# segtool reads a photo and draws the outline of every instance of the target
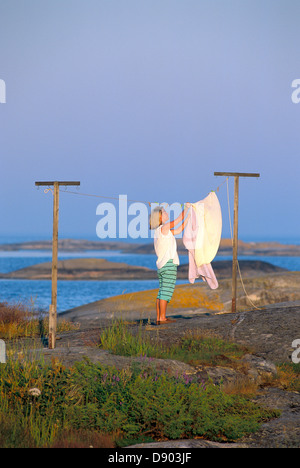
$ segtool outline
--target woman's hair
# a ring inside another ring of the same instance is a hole
[[[161,225],[162,223],[162,207],[155,207],[152,211],[149,218],[149,226],[151,230],[155,229]]]

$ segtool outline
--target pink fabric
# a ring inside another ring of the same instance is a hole
[[[204,263],[197,265],[195,258],[195,249],[199,243],[199,235],[203,242],[209,242],[210,239],[206,237],[206,233],[204,229],[205,217],[205,201],[209,199],[208,197],[203,201],[198,203],[203,205],[203,211],[200,210],[201,216],[197,215],[195,209],[191,207],[190,217],[186,225],[183,236],[183,242],[189,253],[189,272],[188,277],[190,283],[194,283],[196,278],[200,278],[208,284],[211,289],[218,289],[218,282],[213,270],[211,263]],[[218,201],[216,196],[210,194],[209,196],[218,208]],[[209,226],[210,230],[213,226]],[[215,256],[214,252],[211,256]]]
[[[201,277],[203,281],[206,281],[210,288],[213,289],[217,289],[218,287],[218,282],[213,270],[211,264],[204,264],[199,267],[196,266],[196,263],[194,257],[194,252],[190,250],[189,251],[189,282],[193,284],[196,281],[194,280]]]

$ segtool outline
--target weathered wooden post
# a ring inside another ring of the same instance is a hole
[[[237,273],[238,259],[237,261],[238,253],[238,219],[239,197],[239,177],[260,177],[260,174],[256,173],[244,173],[222,172],[214,172],[214,175],[217,176],[234,177],[234,217],[233,240],[233,249],[232,272],[232,312],[236,312],[237,283]]]
[[[56,342],[57,309],[57,273],[58,251],[58,230],[59,208],[59,186],[63,185],[66,186],[79,186],[81,182],[59,181],[51,181],[49,182],[35,182],[35,186],[45,186],[49,187],[53,186],[53,191],[51,188],[54,197],[53,202],[53,229],[52,252],[52,282],[51,303],[49,307],[49,344],[48,342],[49,349],[54,349]]]

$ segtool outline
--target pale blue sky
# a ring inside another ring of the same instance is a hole
[[[52,234],[52,196],[34,188],[35,180],[81,180],[81,192],[117,197],[122,193],[135,200],[179,202],[200,200],[224,180],[213,176],[214,171],[261,172],[261,179],[240,179],[239,238],[300,238],[299,203],[300,105],[292,102],[292,80],[300,78],[299,51],[300,30],[299,26],[300,4],[298,0],[36,0],[0,0],[0,78],[6,82],[6,104],[0,104],[1,193],[0,202],[0,234],[47,236]],[[70,235],[95,237],[97,219],[96,208],[101,199],[60,194],[60,236]],[[224,237],[229,236],[226,188],[224,184],[218,194],[223,211]],[[231,199],[233,199],[233,184],[230,180]]]

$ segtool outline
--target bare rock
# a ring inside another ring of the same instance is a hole
[[[247,373],[250,378],[258,383],[262,382],[269,378],[273,377],[277,375],[277,370],[276,366],[273,362],[264,359],[258,356],[251,354],[247,354],[243,357],[242,361],[249,365],[249,369]]]

